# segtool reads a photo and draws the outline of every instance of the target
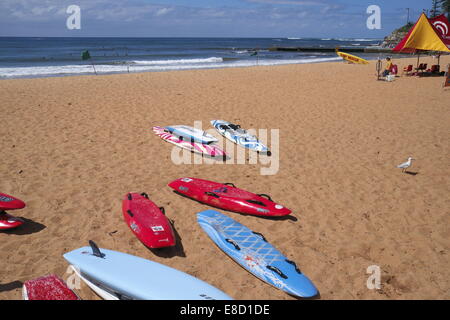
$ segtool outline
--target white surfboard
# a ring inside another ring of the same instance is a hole
[[[164,127],[171,133],[179,137],[181,137],[190,141],[206,144],[208,144],[219,141],[218,139],[211,135],[197,128],[192,127],[184,125],[174,125]]]
[[[91,247],[83,247],[64,254],[64,258],[77,270],[83,281],[102,297],[106,299],[165,300],[230,300],[230,297],[218,289],[199,279],[188,274],[158,263],[135,256],[115,251],[104,249],[100,249],[91,241]]]

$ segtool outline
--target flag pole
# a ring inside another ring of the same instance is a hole
[[[420,55],[420,51],[418,51],[417,60],[417,64],[416,68],[419,68],[419,61]]]
[[[93,62],[90,63],[92,64],[95,74],[98,75],[96,71],[95,66]]]
[[[256,56],[256,63],[257,61],[256,65],[258,66],[259,61],[258,52],[257,50],[259,49],[254,49],[254,52],[249,55],[252,56]]]
[[[380,80],[380,73],[382,66],[382,62],[379,56],[377,62],[376,66],[377,76],[377,80]]]

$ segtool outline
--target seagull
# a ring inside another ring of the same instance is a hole
[[[401,168],[403,173],[407,168],[409,168],[411,166],[412,162],[412,160],[417,160],[411,157],[409,157],[407,161],[397,166],[397,168]]]

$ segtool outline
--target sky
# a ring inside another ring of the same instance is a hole
[[[0,36],[67,37],[298,37],[331,38],[342,37],[365,38],[382,38],[395,29],[406,24],[408,8],[411,21],[415,22],[423,10],[431,7],[431,0],[290,0],[0,0]],[[381,29],[368,29],[366,23],[370,15],[366,12],[369,5],[378,5],[381,11]],[[66,12],[69,5],[77,5],[80,9],[80,29],[69,30],[65,24],[70,15]]]

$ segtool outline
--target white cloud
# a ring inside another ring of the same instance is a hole
[[[191,1],[192,5],[178,5],[158,4],[159,0],[4,0],[0,0],[0,34],[17,34],[19,29],[21,34],[41,32],[41,26],[47,30],[41,33],[52,36],[65,27],[66,10],[69,5],[76,4],[81,7],[83,31],[90,35],[154,35],[187,35],[205,34],[232,35],[248,35],[269,36],[277,34],[291,34],[297,30],[302,31],[304,36],[309,36],[323,32],[331,25],[335,25],[346,20],[348,26],[360,20],[365,22],[365,10],[360,13],[348,12],[343,5],[329,0],[242,0],[248,2],[246,6],[199,6],[199,2]]]
[[[174,10],[173,8],[162,8],[158,10],[157,10],[156,14],[155,12],[156,16],[160,16],[165,15],[170,12]]]
[[[309,6],[320,6],[324,4],[319,1],[314,1],[294,0],[246,0],[249,2],[266,4],[281,5],[290,5]]]

